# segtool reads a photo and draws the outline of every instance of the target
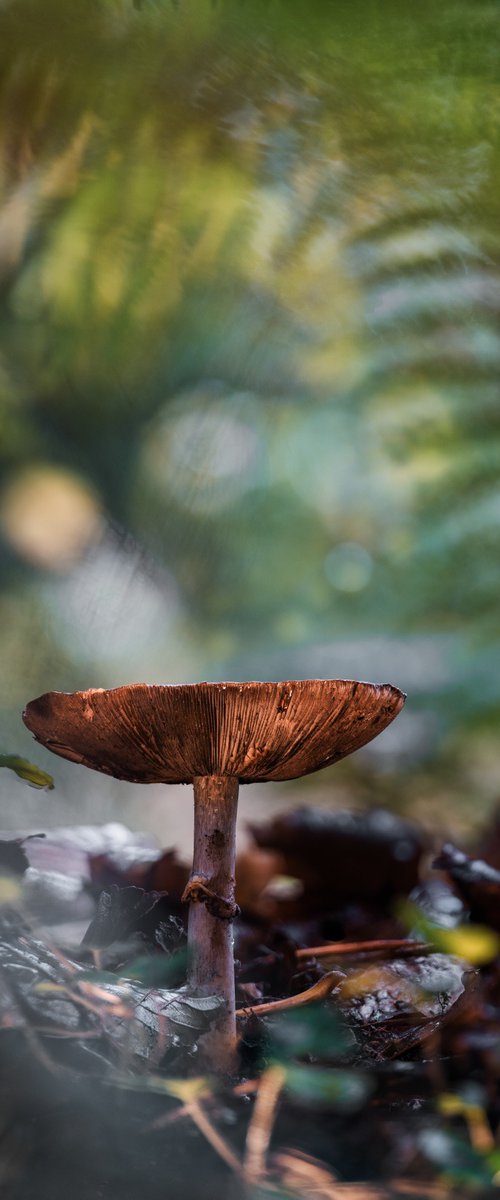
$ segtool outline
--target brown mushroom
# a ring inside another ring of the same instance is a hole
[[[235,1012],[232,922],[237,912],[234,898],[235,834],[239,783],[291,780],[330,765],[372,740],[398,715],[406,696],[394,686],[322,679],[284,682],[210,683],[174,686],[130,685],[109,690],[95,689],[71,694],[50,692],[29,703],[22,718],[37,740],[61,756],[124,780],[142,783],[193,783],[195,806],[194,854],[192,872],[183,897],[190,902],[188,940],[191,953],[190,984],[200,994],[218,993],[225,1001],[224,1013],[207,1052],[213,1066],[225,1070],[231,1062],[235,1041]]]

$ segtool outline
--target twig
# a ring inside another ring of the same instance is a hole
[[[327,957],[337,957],[375,953],[384,953],[388,954],[399,953],[404,956],[431,952],[432,948],[428,943],[410,941],[406,939],[382,939],[354,942],[336,942],[318,946],[296,949],[296,959],[301,961],[314,957],[318,958]]]
[[[178,1108],[170,1112],[164,1113],[157,1117],[148,1124],[147,1128],[153,1130],[161,1129],[176,1123],[179,1119],[192,1116],[193,1106],[193,1100],[189,1100],[184,1103]]]
[[[189,1115],[199,1130],[209,1143],[217,1154],[226,1164],[230,1169],[239,1174],[241,1173],[242,1164],[226,1141],[212,1123],[203,1108],[199,1099],[193,1099],[189,1105]]]
[[[278,1101],[286,1076],[286,1069],[276,1063],[265,1071],[261,1078],[251,1119],[247,1131],[244,1161],[244,1176],[250,1182],[256,1183],[266,1175],[267,1171],[266,1159],[274,1125]]]
[[[241,1020],[252,1015],[267,1015],[273,1012],[283,1011],[292,1008],[296,1008],[327,997],[342,978],[336,971],[329,971],[320,980],[307,990],[290,997],[257,1005],[241,1008],[236,1011],[236,1017]]]
[[[260,1084],[260,1079],[252,1079],[250,1080],[244,1081],[234,1086],[233,1091],[233,1095],[238,1096],[242,1096],[249,1095],[258,1091]]]
[[[34,1032],[43,1036],[53,1038],[59,1040],[59,1039],[96,1040],[102,1037],[102,1031],[98,1029],[81,1030],[75,1029],[71,1030],[48,1026],[35,1025],[31,1027]]]
[[[180,1119],[191,1115],[192,1101],[186,1101],[180,1108],[156,1118],[151,1123],[149,1128],[154,1129],[162,1128],[168,1125],[176,1123]],[[260,1084],[260,1080],[256,1079],[252,1079],[233,1086],[232,1093],[235,1097],[253,1094],[258,1091]],[[198,1097],[200,1099],[213,1095],[207,1088],[206,1092]]]
[[[279,1169],[280,1181],[281,1185],[294,1196],[304,1196],[313,1197],[317,1200],[338,1200],[344,1196],[342,1183],[339,1191],[336,1179],[325,1165],[301,1151],[296,1149],[283,1150],[273,1156],[273,1167]],[[371,1200],[372,1194],[371,1190],[361,1192],[356,1188],[353,1200]],[[378,1191],[375,1200],[381,1200]]]

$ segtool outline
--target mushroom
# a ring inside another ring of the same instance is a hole
[[[183,896],[189,902],[188,943],[190,951],[190,987],[198,994],[218,994],[224,1001],[222,1015],[204,1048],[209,1063],[218,1070],[231,1069],[236,1037],[232,922],[238,911],[235,901],[235,835],[239,784],[290,780],[330,765],[372,740],[397,716],[405,701],[404,693],[392,686],[350,681],[317,679],[285,682],[207,683],[173,686],[128,685],[109,690],[95,689],[69,694],[50,691],[28,704],[22,718],[37,740],[58,755],[120,779],[138,783],[192,783],[194,791],[194,852],[192,872]]]

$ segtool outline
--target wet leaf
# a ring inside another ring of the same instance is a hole
[[[338,990],[343,1009],[362,1024],[370,1025],[401,1018],[404,1014],[426,1020],[443,1016],[464,992],[466,971],[462,963],[443,954],[436,953],[409,960],[394,960],[381,966],[372,966],[351,972]]]
[[[466,914],[463,902],[449,882],[437,877],[424,880],[410,895],[409,900],[426,918],[429,922],[443,928],[454,928],[465,920]]]
[[[96,913],[83,938],[82,945],[97,949],[106,947],[115,942],[126,941],[127,937],[137,930],[141,920],[154,909],[160,899],[160,895],[154,892],[146,893],[144,889],[132,886],[122,887],[113,884],[109,889],[102,892],[99,897]]]
[[[11,770],[20,778],[26,781],[29,785],[39,789],[53,790],[54,786],[53,777],[34,764],[19,756],[2,754],[0,757],[0,768],[6,768]]]

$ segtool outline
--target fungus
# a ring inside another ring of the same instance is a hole
[[[290,780],[329,766],[372,740],[398,715],[406,696],[392,685],[322,679],[284,682],[210,683],[173,686],[128,685],[110,690],[94,689],[71,694],[50,692],[29,703],[22,717],[37,740],[58,755],[120,779],[138,783],[192,783],[194,791],[194,851],[192,871],[183,896],[189,903],[188,942],[190,950],[190,985],[197,995],[218,994],[224,1001],[223,1013],[204,1048],[210,1064],[220,1070],[230,1069],[236,1037],[232,922],[237,914],[235,899],[235,835],[239,784]]]

